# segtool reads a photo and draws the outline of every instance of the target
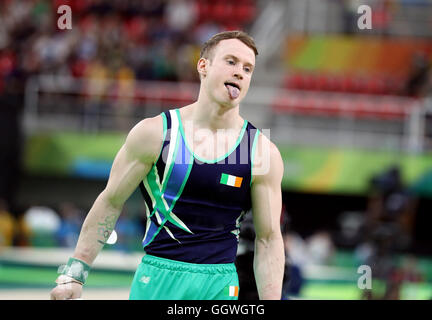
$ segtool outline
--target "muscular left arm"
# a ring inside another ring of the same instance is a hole
[[[254,271],[259,297],[262,300],[281,300],[285,260],[284,247],[280,226],[280,218],[282,202],[281,191],[281,183],[283,172],[283,163],[279,152],[275,145],[270,142],[266,137],[261,136],[260,143],[266,143],[269,148],[257,148],[263,150],[268,150],[269,158],[261,155],[261,159],[269,162],[268,170],[262,174],[254,175],[251,192],[252,196],[252,208],[254,224],[256,236],[255,242]]]

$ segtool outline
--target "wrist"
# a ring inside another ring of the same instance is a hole
[[[82,285],[84,284],[73,278],[66,275],[61,274],[55,281],[56,284],[58,285],[62,285],[66,284],[75,283]]]
[[[61,275],[66,276],[70,279],[72,279],[81,284],[84,284],[87,278],[91,268],[88,264],[81,260],[74,258],[70,257],[72,258],[69,258],[68,263],[59,267],[58,271]],[[67,278],[65,278],[63,276],[62,281]]]

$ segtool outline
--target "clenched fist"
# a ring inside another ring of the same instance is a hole
[[[51,300],[58,300],[77,299],[81,297],[82,293],[82,284],[70,277],[65,275],[61,275],[56,279],[57,286],[51,291],[50,296]]]

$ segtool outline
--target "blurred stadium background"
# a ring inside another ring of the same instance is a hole
[[[284,296],[296,299],[432,299],[432,293],[432,89],[432,0],[292,0],[282,1],[246,0],[229,1],[215,0],[80,0],[74,1],[2,0],[0,7],[0,299],[48,299],[59,266],[72,254],[83,219],[106,182],[112,161],[130,129],[142,118],[155,115],[166,109],[185,105],[197,98],[198,78],[195,67],[201,44],[217,31],[243,29],[255,38],[260,52],[251,88],[241,108],[241,114],[258,127],[271,129],[271,138],[280,148],[284,163],[282,227],[288,254]],[[119,238],[115,245],[105,247],[96,261],[84,293],[84,299],[126,299],[134,271],[142,255],[141,243],[145,214],[140,194],[136,191],[127,202],[116,227]],[[242,283],[240,299],[255,298],[251,261],[253,232],[250,221],[245,219],[239,251],[238,267]],[[72,8],[72,30],[59,30],[57,8],[65,3]],[[366,264],[372,267],[372,290],[359,290],[357,267]],[[356,11],[363,3],[372,7],[372,29],[360,30],[356,24],[361,15]]]

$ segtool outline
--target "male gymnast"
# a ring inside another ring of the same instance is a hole
[[[259,298],[277,300],[281,299],[285,257],[280,227],[281,201],[281,183],[283,172],[283,161],[277,148],[263,133],[239,115],[239,105],[248,92],[258,52],[253,39],[241,30],[217,33],[203,45],[197,67],[201,82],[197,101],[184,107],[167,111],[155,117],[142,120],[132,128],[114,160],[106,187],[96,199],[85,220],[73,255],[62,269],[56,281],[57,285],[51,292],[51,299],[76,299],[81,297],[83,285],[90,271],[90,267],[112,232],[125,202],[138,186],[141,190],[146,208],[147,222],[143,245],[145,253],[135,273],[129,296],[131,300],[141,299],[188,300],[238,299],[239,283],[235,266],[240,224],[245,214],[251,209],[256,235],[253,267]]]

